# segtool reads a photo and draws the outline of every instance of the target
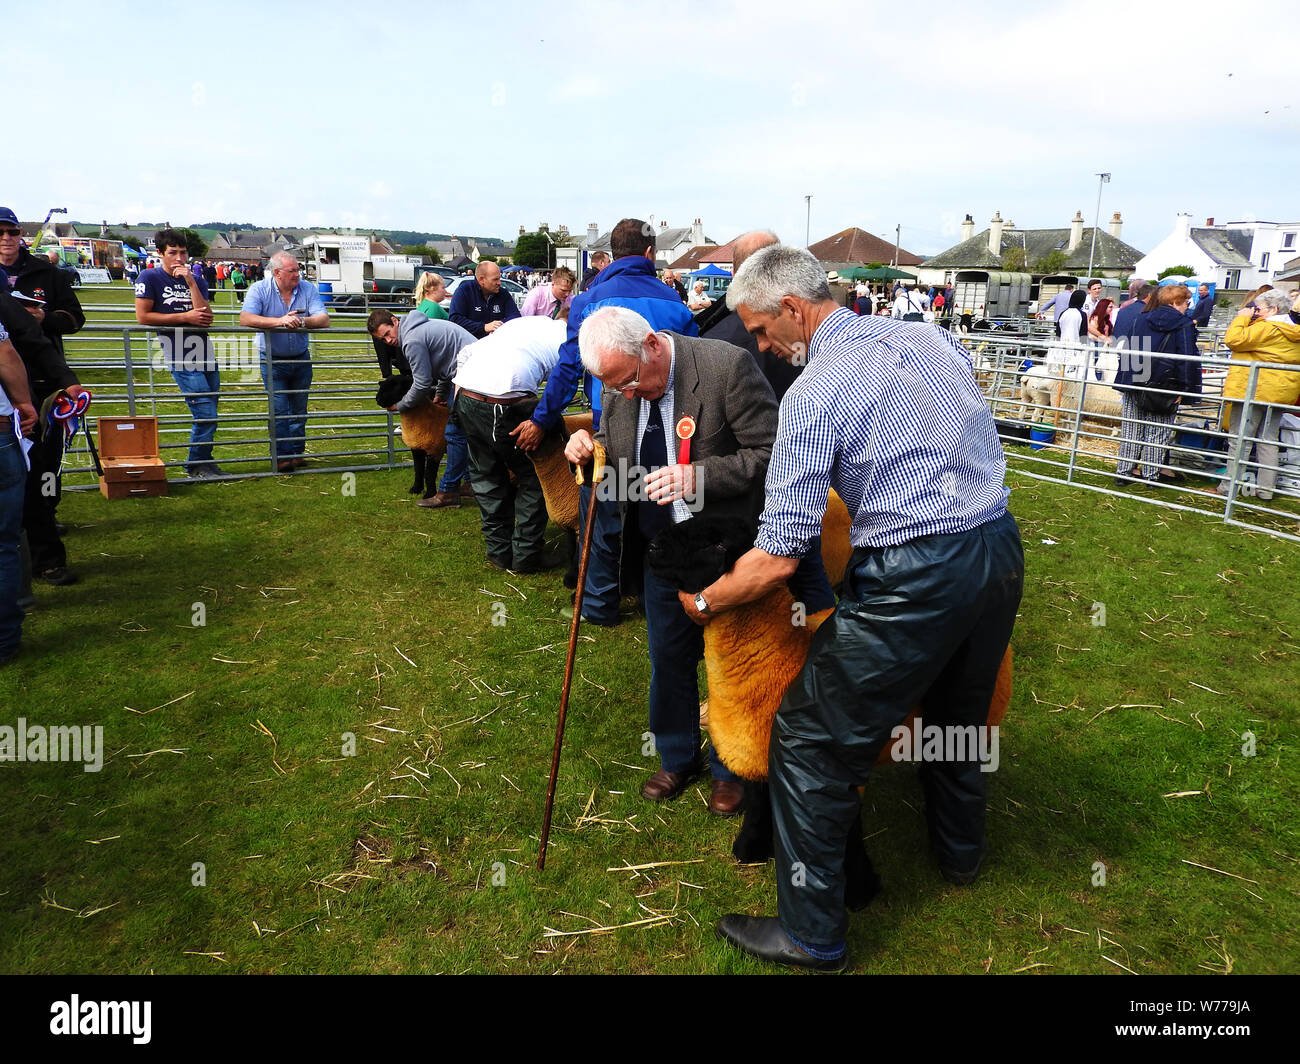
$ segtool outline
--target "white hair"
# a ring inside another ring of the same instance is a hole
[[[599,309],[586,318],[579,331],[578,339],[581,358],[585,368],[599,379],[602,375],[605,355],[611,353],[635,357],[642,363],[649,362],[649,356],[644,347],[645,338],[654,331],[646,319],[631,309],[618,306],[608,306]]]
[[[1284,291],[1275,288],[1255,297],[1255,303],[1262,309],[1270,311],[1273,315],[1285,313],[1290,310],[1294,297]]]
[[[782,297],[791,296],[809,302],[823,302],[832,298],[825,272],[818,261],[804,249],[778,244],[762,248],[747,259],[738,271],[727,291],[727,306],[734,311],[741,303],[757,313],[774,314],[778,312]]]
[[[284,267],[289,262],[297,263],[296,257],[291,253],[285,250],[280,250],[275,252],[270,256],[269,263],[270,268],[273,272]]]

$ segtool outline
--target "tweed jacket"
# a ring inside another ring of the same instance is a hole
[[[777,426],[777,405],[772,389],[747,351],[728,343],[670,333],[675,359],[674,382],[674,416],[677,422],[686,415],[694,419],[697,428],[690,444],[690,463],[695,467],[700,504],[697,516],[733,516],[755,523],[763,507],[765,477]],[[635,462],[639,399],[629,400],[605,387],[602,398],[603,417],[596,438],[606,449],[608,462],[616,471],[621,458],[631,467]],[[670,449],[678,445],[673,426],[666,426]],[[620,515],[627,518],[627,500],[619,493]]]

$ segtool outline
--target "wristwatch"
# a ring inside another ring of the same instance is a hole
[[[698,592],[694,597],[694,604],[697,611],[706,616],[713,616],[702,592]]]

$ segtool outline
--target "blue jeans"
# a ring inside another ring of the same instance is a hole
[[[269,359],[264,353],[261,364],[262,378],[269,392],[274,384],[272,399],[274,417],[269,426],[271,438],[274,442],[276,458],[282,460],[303,454],[305,449],[306,421],[308,393],[312,379],[312,365],[309,355],[305,354],[299,359]],[[268,380],[268,363],[271,367],[271,380]]]
[[[220,386],[219,372],[215,369],[207,371],[173,369],[171,373],[182,393],[194,419],[191,433],[187,466],[192,467],[213,462],[212,445],[217,426],[217,409]]]
[[[703,629],[687,616],[680,602],[675,585],[661,581],[646,563],[643,567],[644,581],[644,599],[651,673],[649,701],[649,729],[654,735],[656,748],[664,771],[680,773],[691,767],[698,757],[700,741],[697,665],[704,655]],[[710,744],[709,763],[713,779],[721,781],[738,779],[721,762],[714,747]]]
[[[614,624],[618,622],[620,595],[620,539],[622,530],[617,500],[598,500],[592,531],[592,538],[585,584],[582,612],[583,619],[596,623]],[[591,492],[590,485],[585,483],[580,488],[579,522],[578,529],[580,548]]]
[[[469,478],[469,452],[467,438],[450,417],[445,428],[446,454],[444,473],[438,484],[438,491],[444,493],[457,490],[462,481]],[[454,409],[456,395],[454,390],[449,400],[449,405]]]
[[[18,605],[21,582],[19,544],[22,527],[23,502],[27,471],[18,440],[12,431],[12,420],[0,421],[0,663],[12,656],[18,649],[24,612]]]

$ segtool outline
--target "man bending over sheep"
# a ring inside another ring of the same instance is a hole
[[[505,321],[499,328],[464,348],[459,356],[454,417],[468,442],[470,478],[480,510],[488,564],[498,569],[535,573],[559,564],[560,556],[543,556],[543,539],[548,517],[541,483],[533,464],[509,434],[521,415],[527,418],[538,403],[538,385],[554,368],[567,333],[568,308],[558,307],[559,318],[531,315]]]
[[[821,265],[805,250],[775,244],[756,253],[740,268],[726,296],[762,349],[807,366],[783,399],[756,545],[729,572],[694,598],[681,592],[682,607],[698,622],[763,595],[790,576],[818,533],[831,486],[849,507],[853,551],[837,611],[814,635],[804,667],[789,688],[773,726],[769,756],[779,916],[724,916],[718,934],[746,952],[780,964],[837,970],[847,963],[843,863],[847,833],[858,824],[861,785],[894,727],[918,704],[927,725],[980,726],[985,722],[996,676],[1010,637],[1023,585],[1023,558],[1018,528],[1006,508],[1005,463],[991,416],[974,381],[970,355],[946,333],[928,326],[857,315],[833,302]],[[923,763],[921,770],[932,847],[944,878],[959,885],[974,881],[984,859],[985,777],[973,750],[969,760]]]
[[[399,346],[411,370],[412,383],[405,395],[389,409],[399,413],[408,411],[426,400],[438,399],[443,402],[450,382],[457,370],[457,357],[461,349],[474,342],[474,337],[468,331],[449,321],[429,319],[419,311],[411,311],[399,322],[388,310],[376,309],[367,318],[367,329],[371,336],[390,346]],[[454,485],[450,491],[441,491],[430,497],[423,498],[416,504],[424,508],[436,509],[461,504]],[[436,467],[425,472],[431,481],[436,473]]]

